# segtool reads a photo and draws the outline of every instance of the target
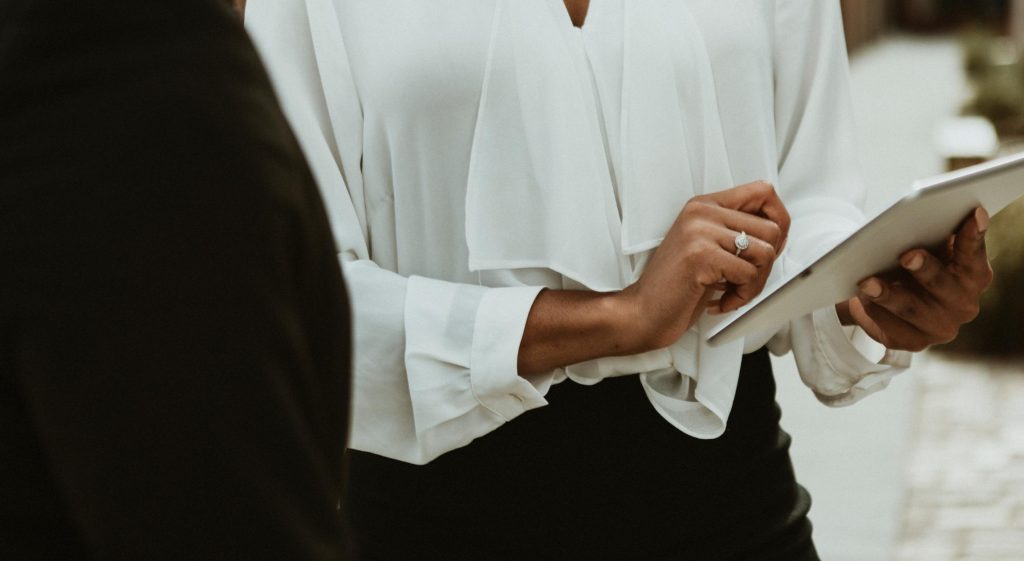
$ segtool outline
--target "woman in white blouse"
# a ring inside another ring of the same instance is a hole
[[[816,559],[805,514],[810,503],[792,475],[765,348],[795,355],[802,378],[824,403],[843,406],[879,389],[909,364],[909,352],[951,337],[973,314],[990,273],[982,242],[987,216],[969,218],[946,256],[915,250],[902,257],[903,274],[865,280],[862,296],[722,347],[709,347],[702,336],[717,312],[731,310],[757,294],[768,280],[810,261],[818,251],[862,222],[862,193],[853,152],[846,58],[838,3],[831,0],[278,0],[251,0],[246,19],[322,189],[353,298],[356,339],[350,493],[345,505],[367,559],[539,559],[543,558],[718,559]],[[886,346],[871,360],[852,341],[863,332]]]

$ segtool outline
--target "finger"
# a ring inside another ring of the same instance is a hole
[[[775,248],[767,242],[748,233],[736,231],[723,227],[718,230],[716,237],[719,244],[725,251],[739,258],[747,261],[759,268],[770,267],[774,262],[776,257]],[[747,245],[746,249],[740,250],[737,244],[737,240],[746,233]]]
[[[788,237],[791,223],[791,218],[783,202],[772,185],[765,182],[768,192],[760,208],[760,214],[777,225],[780,229],[783,242],[779,247],[780,253]]]
[[[702,297],[701,302],[693,310],[687,324],[688,327],[695,324],[705,312],[714,313],[718,308],[718,300],[714,295],[719,291],[712,287],[707,289]]]
[[[963,291],[958,280],[949,270],[943,262],[929,251],[918,249],[909,251],[900,257],[900,264],[922,288],[938,301],[948,305],[959,301],[962,297]]]
[[[770,198],[770,192],[775,190],[768,181],[759,180],[712,193],[707,196],[724,207],[747,212],[755,212],[759,211],[765,200]]]
[[[748,304],[752,301],[763,291],[767,277],[765,276],[754,282],[743,285],[734,286],[722,294],[718,308],[718,313],[727,313],[738,309]]]
[[[766,283],[768,275],[765,269],[761,269],[759,275],[747,283],[732,285],[722,294],[719,300],[718,313],[726,313],[738,309],[748,304],[762,292]]]
[[[763,180],[746,184],[709,195],[712,200],[725,207],[751,214],[763,216],[778,225],[782,233],[782,239],[787,238],[791,221],[789,214],[772,184]]]
[[[758,268],[753,264],[736,256],[729,254],[722,254],[716,265],[723,278],[728,284],[726,292],[749,284],[758,280],[759,276]]]
[[[723,224],[729,228],[738,232],[745,232],[771,245],[777,255],[781,250],[784,239],[782,229],[774,222],[762,217],[731,209],[719,208],[716,213]]]
[[[849,314],[855,324],[865,331],[871,338],[885,345],[886,334],[870,315],[867,313],[865,301],[860,298],[856,297],[849,300]]]
[[[858,297],[850,300],[849,310],[852,318],[870,337],[889,348],[917,352],[927,348],[932,341],[931,337],[913,325],[905,321],[886,309],[871,302],[866,302]]]
[[[954,253],[956,234],[950,234],[943,243],[941,247],[944,252],[944,260],[948,262],[952,260]]]
[[[751,263],[735,256],[721,253],[716,265],[729,284],[720,297],[718,313],[724,313],[732,311],[744,305],[758,295],[763,288],[765,275],[759,274],[759,269]]]
[[[991,280],[991,268],[986,265],[981,272],[986,271],[989,275],[989,279],[977,278],[975,274],[968,277],[955,275],[950,269],[951,265],[943,263],[931,253],[921,250],[914,250],[901,257],[900,263],[910,274],[920,289],[927,291],[932,300],[941,305],[941,316],[937,321],[954,322],[959,325],[973,321],[980,313],[980,294]],[[933,330],[940,333],[944,330]]]
[[[989,222],[989,215],[983,207],[978,207],[974,212],[962,225],[958,231],[953,244],[952,261],[956,264],[957,268],[970,272],[976,271],[988,266],[987,254],[985,248],[985,235]]]
[[[951,317],[947,307],[936,300],[924,289],[911,283],[887,283],[875,277],[871,277],[860,284],[861,299],[887,311],[892,315],[913,326],[920,332],[931,335],[933,339],[952,339],[961,323],[958,317]]]

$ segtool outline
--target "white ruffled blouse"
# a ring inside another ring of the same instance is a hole
[[[247,22],[321,188],[335,235],[354,306],[355,348],[352,447],[413,463],[426,463],[545,403],[544,395],[553,382],[593,384],[608,376],[636,374],[654,408],[679,430],[702,439],[722,435],[733,403],[742,355],[766,345],[778,355],[793,350],[803,381],[828,405],[845,405],[886,386],[890,378],[909,364],[909,353],[886,351],[877,363],[859,352],[831,307],[780,325],[778,329],[714,348],[702,341],[711,319],[705,318],[669,348],[630,357],[613,357],[577,364],[529,382],[517,374],[517,355],[528,312],[541,288],[616,291],[634,282],[687,199],[762,178],[774,182],[793,218],[788,247],[772,271],[775,278],[810,261],[820,251],[862,223],[863,190],[855,164],[847,63],[837,0],[592,0],[584,27],[573,27],[562,0],[249,0]]]

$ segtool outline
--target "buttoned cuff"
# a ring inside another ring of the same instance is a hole
[[[518,375],[518,355],[528,315],[542,287],[508,287],[487,289],[477,308],[471,354],[470,371],[473,394],[481,405],[507,421],[530,409],[540,407],[547,404],[541,392],[549,387],[553,373],[535,378],[532,383]]]

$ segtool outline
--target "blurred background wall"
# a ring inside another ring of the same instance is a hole
[[[888,29],[896,27],[906,30],[921,31],[950,31],[966,25],[987,25],[1005,32],[1012,32],[1019,37],[1024,30],[1024,13],[1021,9],[1021,0],[841,0],[845,21],[845,29],[848,42],[852,51],[876,38]]]
[[[892,3],[888,0],[841,0],[844,17],[844,25],[847,42],[852,52],[853,51],[879,36],[888,26],[892,16]]]

